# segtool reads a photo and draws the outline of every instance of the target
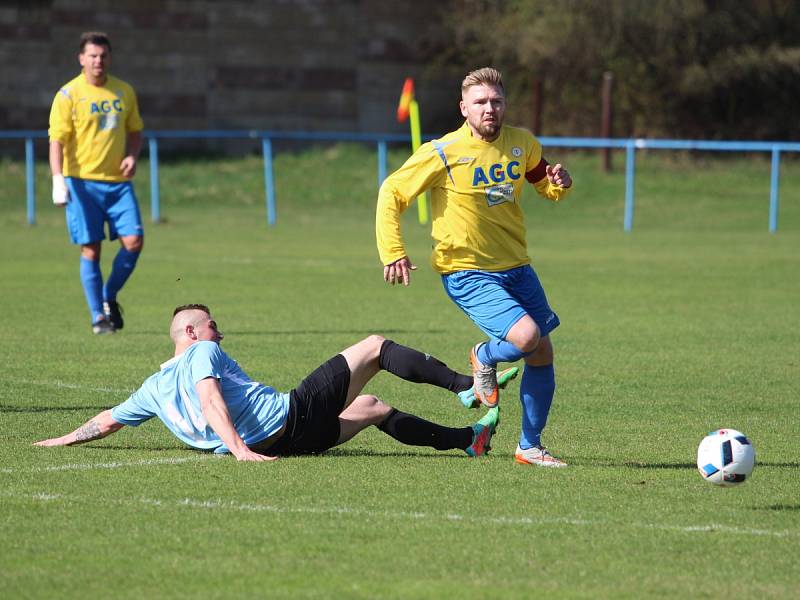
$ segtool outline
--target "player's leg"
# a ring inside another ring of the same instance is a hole
[[[473,385],[472,377],[454,371],[441,361],[432,356],[402,345],[378,335],[372,335],[341,352],[345,358],[351,371],[351,378],[348,394],[347,406],[357,397],[368,381],[381,370],[385,370],[405,380],[416,383],[425,383],[445,389],[457,394],[469,390]]]
[[[274,447],[274,452],[293,454],[323,451],[349,439],[368,426],[380,424],[393,437],[408,444],[433,446],[441,449],[462,448],[473,457],[484,453],[497,422],[496,410],[471,427],[458,429],[446,428],[403,413],[396,412],[373,396],[359,394],[366,382],[380,370],[380,350],[386,340],[380,336],[370,336],[327,361],[308,376],[291,392],[290,419],[294,423]]]
[[[104,226],[104,217],[97,188],[91,182],[67,176],[65,180],[70,192],[70,200],[67,205],[65,214],[68,230],[72,242],[81,246],[79,274],[87,304],[94,333],[112,333],[113,329],[104,316],[102,294],[103,280],[100,267],[101,243],[105,237]]]
[[[463,271],[441,276],[443,285],[447,294],[464,313],[490,337],[487,341],[477,344],[470,350],[470,362],[475,380],[475,394],[482,403],[488,406],[497,405],[500,386],[497,379],[496,365],[500,362],[515,362],[523,356],[525,352],[506,339],[506,335],[513,326],[527,317],[525,310],[507,288],[508,274],[477,271]]]
[[[416,416],[393,409],[372,395],[359,395],[368,381],[382,369],[386,370],[403,379],[417,383],[426,383],[447,389],[454,392],[465,391],[472,387],[472,378],[449,369],[444,363],[435,358],[377,335],[373,335],[341,352],[351,371],[345,410],[340,414],[340,430],[339,443],[343,443],[368,426],[375,425],[395,439],[407,445],[427,446],[442,450],[460,448],[472,456],[478,456],[484,453],[499,419],[497,411],[490,411],[482,420],[470,427],[450,428],[427,421]]]
[[[104,307],[106,314],[118,330],[124,326],[120,307],[117,301],[117,295],[133,273],[143,247],[143,227],[137,200],[131,182],[108,184],[108,191],[106,209],[108,216],[111,239],[119,237],[121,245],[113,262],[111,273],[103,289]]]
[[[552,311],[540,282],[532,268],[526,266],[518,273],[514,283],[513,291],[541,334],[533,351],[525,355],[525,365],[520,386],[520,399],[522,406],[522,424],[519,442],[515,457],[518,462],[554,467],[566,466],[566,464],[553,457],[541,443],[541,436],[547,422],[556,387],[553,362],[554,356],[552,343],[549,335],[560,323],[557,315]],[[511,329],[508,337],[513,337],[519,344],[525,341],[525,332]],[[528,336],[528,344],[532,343],[532,337]]]
[[[541,444],[541,435],[546,425],[556,386],[553,362],[553,350],[549,336],[544,336],[535,352],[527,356],[520,389],[520,397],[522,405],[522,429],[518,446],[515,455],[516,462],[548,467],[565,467],[566,463],[552,456],[545,446]]]
[[[110,333],[114,331],[109,325],[103,311],[102,294],[103,280],[100,266],[101,246],[100,242],[81,245],[80,268],[80,278],[91,317],[91,321],[93,325],[93,332],[97,334]]]
[[[111,274],[106,282],[104,289],[104,298],[107,302],[116,301],[117,295],[132,274],[135,268],[143,246],[143,236],[138,235],[120,236],[120,247],[113,262]]]
[[[379,358],[379,367],[405,380],[416,383],[425,383],[445,389],[457,394],[469,390],[473,384],[473,377],[451,370],[446,364],[435,357],[387,339],[382,343]]]
[[[480,456],[488,450],[490,441],[499,420],[499,413],[497,409],[490,410],[482,419],[472,426],[459,428],[454,428],[443,426],[393,408],[372,395],[360,395],[340,414],[340,433],[337,445],[345,442],[370,425],[375,425],[400,443],[407,445],[430,447],[443,451],[454,449],[461,449],[471,456]]]
[[[372,395],[358,395],[344,410],[339,416],[340,433],[336,444],[341,444],[347,441],[364,429],[372,425],[379,425],[391,413],[392,408],[382,402],[376,397]]]

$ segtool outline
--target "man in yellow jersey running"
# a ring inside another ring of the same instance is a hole
[[[143,122],[140,116],[135,92],[130,85],[108,73],[111,57],[111,44],[105,33],[88,32],[81,35],[79,59],[82,73],[60,88],[51,107],[49,135],[50,143],[49,160],[53,178],[53,203],[66,208],[67,226],[72,242],[81,246],[80,276],[91,317],[92,329],[95,334],[113,333],[124,326],[117,295],[133,271],[143,246],[143,227],[137,200],[130,180],[134,176],[142,141]],[[109,240],[120,239],[121,247],[114,260],[111,273],[104,285],[100,267],[101,243],[105,238],[105,223],[108,223]]]
[[[503,125],[505,98],[501,74],[489,66],[469,73],[462,83],[461,113],[467,119],[460,129],[422,145],[401,168],[387,178],[379,192],[376,219],[377,244],[387,283],[409,285],[411,272],[416,268],[406,254],[400,230],[400,216],[420,193],[429,189],[431,197],[432,233],[435,243],[431,259],[433,268],[440,273],[446,293],[490,338],[472,348],[469,358],[473,369],[475,394],[482,404],[492,407],[498,403],[497,362],[514,362],[524,357],[525,366],[521,383],[522,429],[515,457],[519,463],[562,468],[566,463],[554,457],[541,443],[541,433],[546,423],[555,389],[552,346],[549,333],[559,325],[559,318],[550,307],[527,253],[524,217],[519,202],[525,179],[531,183],[542,197],[557,202],[564,198],[573,184],[570,175],[561,164],[550,165],[543,157],[541,143],[527,130]]]

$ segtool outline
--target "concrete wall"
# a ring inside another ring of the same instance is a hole
[[[0,3],[0,129],[46,129],[50,105],[59,86],[80,72],[77,60],[79,33],[90,29],[108,32],[113,48],[111,72],[135,86],[147,129],[205,129],[210,128],[382,132],[407,132],[409,126],[397,124],[394,116],[402,82],[409,75],[417,77],[424,131],[439,131],[461,121],[457,112],[458,84],[467,67],[453,64],[451,69],[430,66],[439,49],[445,45],[434,3],[417,0],[394,2],[358,0],[267,0],[262,2],[195,0],[132,0],[100,1],[77,0],[25,1]]]

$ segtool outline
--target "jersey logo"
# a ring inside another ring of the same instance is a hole
[[[514,189],[512,183],[505,183],[485,188],[486,197],[488,206],[493,206],[507,202],[514,202]]]
[[[101,131],[112,130],[117,128],[118,120],[118,115],[114,113],[108,115],[104,114],[100,115],[98,122],[98,129]]]
[[[473,161],[475,157],[471,157],[463,156],[465,157],[460,157],[456,162],[456,164],[467,164]]]
[[[103,101],[99,103],[93,102],[91,103],[90,114],[100,113],[107,114],[114,112],[119,113],[123,111],[122,102],[119,98],[113,102]]]
[[[474,169],[472,186],[474,187],[480,184],[489,185],[490,181],[494,183],[500,183],[506,180],[507,177],[512,180],[516,180],[520,178],[519,169],[520,165],[519,161],[511,161],[505,166],[501,163],[497,163],[490,166],[487,172],[484,168],[479,166]]]

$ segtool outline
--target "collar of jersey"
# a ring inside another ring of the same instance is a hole
[[[161,370],[163,370],[168,367],[171,366],[180,359],[183,355],[183,353],[182,353],[178,355],[177,355],[166,361],[160,365]]]

